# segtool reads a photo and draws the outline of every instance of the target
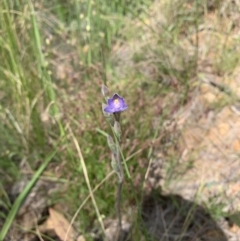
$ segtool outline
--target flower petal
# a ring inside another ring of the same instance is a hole
[[[110,98],[107,100],[108,104],[107,102],[107,107],[105,108],[104,109],[105,112],[111,113],[120,112],[126,110],[128,107],[125,102],[124,98],[123,98],[117,94],[115,93],[112,98]]]

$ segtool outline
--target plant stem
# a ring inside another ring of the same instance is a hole
[[[112,128],[112,132],[113,132],[117,149],[116,155],[116,159],[119,171],[118,176],[118,186],[116,200],[117,209],[118,223],[118,230],[119,232],[118,241],[123,241],[123,234],[122,225],[121,208],[121,197],[122,187],[124,179],[124,173],[122,164],[121,159],[120,148],[120,138],[118,138],[114,130],[114,128]],[[115,117],[116,119],[116,116]]]
[[[123,234],[122,225],[121,210],[121,197],[122,187],[123,181],[118,180],[120,181],[118,183],[117,198],[117,210],[118,222],[119,234],[118,241],[123,241]]]
[[[117,148],[117,152],[116,157],[118,164],[119,169],[119,173],[118,177],[119,177],[117,193],[117,201],[116,199],[117,207],[118,225],[119,230],[119,234],[118,241],[122,241],[123,239],[122,221],[121,212],[121,196],[122,188],[124,177],[124,173],[122,164],[121,160],[120,151],[120,144],[118,138],[114,134]]]

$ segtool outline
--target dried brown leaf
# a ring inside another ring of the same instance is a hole
[[[49,218],[51,221],[51,225],[54,230],[59,238],[64,241],[72,241],[74,240],[75,232],[72,226],[70,228],[69,233],[68,230],[68,229],[70,225],[69,221],[60,213],[55,210],[51,208],[49,208],[49,212],[50,216]],[[68,236],[66,237],[65,237],[66,235],[68,231]]]

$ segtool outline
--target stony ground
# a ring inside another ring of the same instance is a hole
[[[167,154],[160,150],[157,154],[158,158],[152,162],[153,170],[149,172],[149,177],[153,185],[164,187],[164,191],[168,194],[178,194],[190,201],[207,205],[210,209],[219,208],[219,212],[228,214],[238,213],[240,208],[240,183],[239,179],[240,171],[240,158],[239,160],[240,146],[240,65],[231,66],[230,71],[226,68],[230,61],[227,57],[221,58],[224,48],[228,49],[230,58],[239,50],[239,46],[235,41],[239,36],[239,14],[236,14],[235,10],[239,9],[240,3],[236,1],[231,5],[230,1],[225,1],[218,11],[209,11],[204,17],[204,23],[200,27],[201,31],[191,36],[192,44],[198,42],[198,76],[192,83],[195,87],[190,95],[187,104],[175,111],[170,121],[166,121],[164,127],[169,134],[178,137],[173,149],[170,144]],[[239,214],[235,214],[238,220],[238,224],[229,222],[222,218],[219,222],[219,224],[225,233],[227,240],[240,240]],[[193,46],[189,42],[187,37],[182,43],[187,52],[191,53]],[[157,184],[151,176],[151,174],[160,180]],[[169,100],[174,99],[174,93]],[[233,46],[234,52],[229,51]],[[173,156],[170,161],[169,154]],[[214,237],[211,238],[207,240],[214,240]],[[154,11],[158,11],[156,7]]]
[[[174,171],[172,175],[176,174],[172,180],[167,174],[168,166],[166,162],[162,161],[164,167],[162,173],[164,177],[161,183],[162,186],[167,186],[166,191],[169,193],[176,193],[189,200],[195,200],[199,203],[209,203],[209,208],[212,205],[221,205],[221,211],[229,213],[238,212],[240,207],[240,184],[239,180],[240,170],[240,161],[239,157],[240,147],[240,121],[239,123],[240,111],[238,99],[240,96],[240,86],[239,84],[240,70],[238,67],[230,79],[225,80],[212,76],[206,75],[204,78],[210,81],[200,83],[188,105],[185,106],[181,111],[177,113],[174,119],[177,128],[181,135],[177,144],[181,153]],[[228,234],[229,240],[240,240],[240,229],[236,224],[227,227],[225,222],[224,228]],[[180,170],[185,170],[183,174],[177,174]],[[225,102],[221,108],[218,103]],[[228,91],[223,90],[226,86]],[[186,166],[192,166],[187,169]],[[235,96],[233,101],[233,95]]]

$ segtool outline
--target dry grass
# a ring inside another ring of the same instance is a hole
[[[67,183],[64,190],[59,192],[53,202],[68,203],[69,217],[79,208],[79,200],[83,200],[88,196],[87,185],[82,177],[83,169],[77,162],[78,157],[73,143],[66,132],[69,126],[72,130],[81,148],[89,178],[92,187],[97,186],[111,171],[108,151],[105,138],[98,130],[109,131],[101,111],[102,98],[100,94],[100,85],[106,83],[112,92],[117,92],[125,98],[129,106],[122,119],[123,139],[122,147],[126,157],[133,155],[128,164],[131,172],[138,197],[141,198],[143,182],[150,158],[157,159],[161,156],[161,175],[165,178],[155,177],[154,171],[149,174],[154,180],[147,191],[160,184],[166,192],[173,191],[176,183],[181,184],[185,177],[190,184],[187,173],[192,173],[202,181],[209,182],[202,172],[196,175],[196,169],[200,172],[202,160],[198,159],[199,151],[204,146],[206,152],[218,144],[208,136],[216,130],[222,122],[226,122],[235,133],[237,126],[237,121],[233,123],[232,114],[226,118],[221,116],[221,110],[230,104],[234,104],[239,94],[238,79],[239,73],[239,1],[155,1],[145,6],[145,10],[139,7],[134,8],[127,14],[118,6],[118,13],[109,8],[103,13],[100,5],[92,5],[90,10],[89,0],[82,3],[86,12],[76,7],[74,1],[70,1],[68,7],[59,1],[55,8],[50,7],[45,1],[13,7],[9,5],[10,28],[2,24],[1,53],[3,63],[0,74],[3,80],[0,84],[5,93],[0,93],[1,105],[0,118],[4,144],[0,151],[2,159],[0,172],[4,177],[3,186],[9,186],[21,176],[18,170],[19,163],[24,159],[29,163],[30,168],[33,173],[45,155],[55,144],[59,136],[64,140],[59,153],[49,167],[50,176],[61,178]],[[94,194],[98,209],[107,216],[114,216],[114,197],[113,192],[115,185],[114,178],[112,182],[104,182]],[[75,223],[85,220],[79,229],[83,232],[94,226],[95,212],[87,202]],[[130,195],[132,186],[127,182],[123,196],[125,210],[134,209],[134,195]],[[186,197],[190,191],[192,199],[198,187],[191,189],[184,184],[182,195]],[[229,156],[237,153],[239,144],[236,137],[232,142],[232,153],[222,154]],[[222,84],[232,89],[231,94],[221,90]],[[30,9],[34,7],[36,15],[31,15]],[[94,31],[88,31],[89,20]],[[209,160],[204,156],[208,166]],[[11,54],[14,58],[6,58]]]

